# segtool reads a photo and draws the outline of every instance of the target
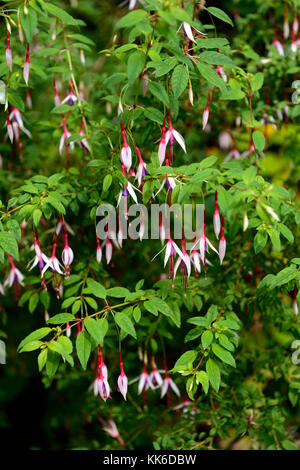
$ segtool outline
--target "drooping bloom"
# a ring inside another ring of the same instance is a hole
[[[74,258],[74,256],[73,252],[68,243],[68,235],[66,226],[64,224],[64,248],[62,254],[62,260],[65,267],[65,271],[66,277],[67,279],[69,277],[69,273],[70,265],[72,262]]]
[[[272,44],[273,46],[277,51],[279,55],[284,56],[284,50],[283,46],[279,40],[278,39],[277,26],[275,23],[274,30],[274,38]]]
[[[289,24],[288,16],[286,7],[284,13],[283,31],[283,35],[284,39],[287,39],[289,36],[290,29]]]
[[[143,160],[141,156],[141,154],[139,149],[136,145],[136,150],[139,160],[137,175],[139,187],[141,185],[142,181],[142,180],[147,174],[146,168],[146,164]]]
[[[159,235],[161,243],[163,244],[165,240],[166,236],[166,232],[165,227],[162,220],[162,215],[160,211],[159,214]]]
[[[174,254],[177,253],[182,262],[185,263],[186,259],[184,255],[180,249],[171,237],[170,233],[169,232],[169,237],[167,242],[163,248],[156,254],[152,260],[153,261],[159,254],[165,250],[164,263],[164,267],[166,267],[166,265],[169,261],[169,274],[172,279],[172,287],[174,287],[174,279],[175,275],[174,266]]]
[[[216,67],[216,71],[220,78],[222,78],[225,83],[227,82],[227,76],[223,69],[220,65],[217,65]]]
[[[208,261],[206,257],[206,252],[209,252],[207,247],[209,247],[218,254],[220,254],[218,252],[206,236],[206,216],[205,211],[204,209],[203,222],[202,231],[200,239],[196,241],[196,242],[193,247],[193,249],[197,247],[198,242],[199,244],[200,257],[203,264],[205,276],[205,280],[206,278],[206,264],[208,264]]]
[[[292,296],[293,302],[293,308],[295,315],[298,315],[299,309],[298,311],[297,299],[298,289],[296,285],[295,284]]]
[[[222,264],[225,256],[226,250],[226,240],[224,234],[224,216],[222,216],[222,220],[221,235],[219,245],[219,252],[220,264]]]
[[[159,189],[155,195],[153,195],[154,198],[160,193],[164,186],[165,184],[166,186],[167,191],[171,191],[175,188],[176,184],[176,179],[168,174],[167,174],[162,183]],[[170,159],[166,158],[166,166],[169,166],[169,160]]]
[[[12,70],[12,53],[10,45],[10,33],[8,29],[7,30],[7,38],[6,55],[6,61],[8,66],[10,70],[11,72]]]
[[[7,287],[12,287],[13,284],[17,285],[18,283],[23,286],[24,284],[23,285],[24,276],[20,271],[15,265],[13,261],[12,256],[8,254],[8,258],[11,266],[11,269],[9,274],[4,283],[4,287],[9,286]]]
[[[128,183],[124,184],[124,190],[122,191],[123,190],[120,191],[118,200],[117,207],[119,206],[122,196],[127,198],[130,195],[133,199],[136,204],[137,202],[137,197],[135,193],[135,191],[140,191],[127,180],[127,182]],[[121,168],[122,172],[125,178],[126,178],[125,173],[125,169],[123,164],[122,163]]]
[[[193,93],[193,91],[190,79],[189,80],[189,99],[192,106],[193,106],[194,102]]]
[[[13,143],[14,134],[11,122],[9,116],[8,110],[6,110],[6,119],[7,133],[9,138],[12,144],[12,141]]]
[[[132,164],[132,152],[130,147],[127,142],[123,121],[121,119],[121,133],[123,141],[123,145],[121,151],[120,158],[121,162],[127,170],[129,170]]]
[[[78,98],[77,97],[74,93],[74,87],[73,82],[71,79],[70,90],[69,94],[65,97],[61,103],[62,104],[68,103],[71,106],[73,106],[74,102],[77,101]]]
[[[66,228],[68,233],[69,233],[72,235],[74,235],[74,232],[70,225],[64,220],[63,219],[61,215],[59,218],[59,221],[56,227],[55,231],[57,235],[62,234],[64,234],[64,229]]]
[[[108,381],[107,368],[105,364],[104,365],[103,357],[100,345],[98,345],[98,376],[95,382],[94,389],[94,394],[95,392],[99,393],[100,398],[102,398],[105,402],[108,397],[110,397],[110,387]]]
[[[86,137],[84,135],[84,121],[82,117],[81,122],[81,126],[79,134],[82,138],[80,141],[80,145],[83,149],[88,151],[89,152],[91,151],[90,146],[88,142]]]
[[[27,43],[26,54],[25,63],[24,61],[23,76],[24,80],[26,84],[27,86],[28,84],[30,68],[29,55],[30,57],[30,48],[29,43]]]
[[[50,268],[55,274],[58,273],[63,275],[63,271],[62,270],[63,268],[61,264],[56,256],[57,240],[57,234],[55,233],[53,246],[52,249],[52,254],[50,258],[49,258],[42,271],[42,276],[44,275],[46,271]]]
[[[9,116],[10,119],[12,123],[15,136],[18,141],[20,130],[23,132],[30,138],[32,137],[30,131],[25,128],[23,121],[22,116],[20,112],[16,107],[12,107],[12,110]]]
[[[167,366],[165,360],[165,376],[162,387],[161,394],[161,398],[163,398],[169,391],[173,390],[176,395],[179,396],[180,396],[180,391],[179,389],[173,380],[171,379],[169,375]]]
[[[34,241],[35,257],[28,263],[29,271],[31,271],[34,267],[38,265],[39,268],[42,273],[42,271],[45,265],[49,261],[48,258],[43,252],[40,247],[40,245],[37,232],[38,231],[34,230]]]
[[[119,390],[123,396],[126,401],[126,397],[128,388],[128,380],[126,374],[125,374],[123,365],[121,353],[119,354],[120,366],[120,374],[118,380],[118,386]]]
[[[216,190],[215,195],[215,209],[213,217],[213,222],[214,230],[217,240],[219,237],[221,225],[220,220],[220,215],[218,205],[218,193]]]
[[[120,445],[124,446],[125,444],[119,433],[119,432],[115,423],[112,419],[109,419],[107,423],[101,418],[99,416],[99,419],[103,426],[103,430],[110,436],[113,438],[117,439],[120,444]]]
[[[107,264],[109,264],[111,260],[112,256],[113,248],[111,241],[109,237],[109,235],[107,235],[106,239],[104,241],[102,246],[105,245],[105,252],[106,260]]]
[[[296,36],[298,33],[299,27],[299,23],[297,15],[297,13],[295,12],[292,24],[292,30]]]
[[[149,373],[148,375],[147,367],[146,363],[144,363],[143,370],[141,374],[137,379],[139,380],[138,387],[138,394],[141,394],[143,390],[147,390],[149,387],[153,389],[153,387],[151,379]]]
[[[152,369],[150,375],[150,379],[152,383],[153,387],[153,389],[161,387],[163,380],[160,373],[157,368],[154,358],[151,358],[151,365]]]
[[[182,249],[183,259],[179,256],[175,264],[174,269],[174,278],[175,278],[178,268],[181,264],[182,270],[182,282],[184,289],[184,295],[186,296],[187,283],[191,273],[191,264],[190,257],[186,251],[185,247],[185,243],[184,236],[182,233]]]
[[[166,118],[164,117],[162,129],[162,134],[159,146],[158,153],[158,158],[160,166],[162,165],[165,159],[166,149],[166,141],[165,137],[166,133]]]
[[[97,248],[96,251],[96,259],[98,263],[100,263],[102,259],[102,251],[99,238],[98,237],[96,233]]]
[[[209,117],[209,113],[210,99],[210,93],[208,93],[208,96],[206,105],[205,109],[203,113],[202,122],[203,122],[202,129],[204,130],[207,125]]]
[[[67,127],[66,120],[66,119],[63,113],[62,115],[62,119],[63,133],[61,137],[59,147],[59,152],[61,156],[64,148],[64,146],[66,151],[67,155],[68,153],[69,145],[72,151],[74,148],[74,142],[66,143],[67,140],[71,135]]]
[[[183,137],[179,132],[174,129],[172,123],[170,114],[168,114],[168,123],[169,125],[168,130],[166,134],[166,145],[168,145],[173,146],[174,140],[174,139],[177,141],[184,151],[186,154],[186,151],[185,142]]]
[[[27,87],[26,92],[26,104],[29,109],[32,109],[32,101],[29,89]]]
[[[54,93],[54,102],[55,106],[59,106],[60,104],[60,99],[57,89],[56,80],[53,81]]]
[[[196,238],[195,236],[194,243],[194,247],[192,248],[190,258],[191,262],[193,265],[196,272],[196,273],[200,273],[201,271],[201,259],[200,255],[196,249],[195,246],[196,243],[197,245]]]

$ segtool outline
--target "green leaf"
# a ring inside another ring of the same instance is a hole
[[[281,223],[278,223],[277,227],[278,227],[280,232],[286,239],[292,243],[294,242],[294,238],[293,234],[287,226]]]
[[[109,289],[105,292],[107,292],[107,296],[118,298],[124,298],[130,293],[129,290],[123,287],[114,287]]]
[[[264,74],[261,72],[257,72],[252,78],[251,76],[250,83],[251,89],[252,91],[256,91],[260,89],[263,85],[264,81]]]
[[[60,360],[60,355],[53,351],[49,350],[48,350],[46,366],[46,371],[47,375],[51,378],[54,377],[55,374],[57,370]]]
[[[84,330],[79,333],[79,334],[76,339],[76,349],[78,357],[83,369],[86,369],[87,363],[90,356],[91,350],[91,343],[88,335],[86,331]]]
[[[107,192],[111,185],[112,181],[112,175],[108,174],[104,177],[102,187],[103,193]]]
[[[260,232],[257,232],[254,238],[254,248],[255,254],[259,253],[265,246],[267,242],[268,237],[267,233],[263,231],[258,231]]]
[[[149,107],[144,109],[144,115],[149,119],[162,125],[164,117],[161,111],[158,110],[152,107]]]
[[[128,79],[129,84],[133,84],[133,83],[138,76],[139,76],[143,69],[145,64],[146,57],[143,51],[138,50],[133,53],[129,56],[127,67]]]
[[[236,367],[236,364],[234,359],[231,353],[223,348],[217,344],[213,344],[212,346],[212,350],[215,355],[223,362],[227,364],[233,366],[231,367]]]
[[[212,331],[208,330],[207,330],[202,334],[201,339],[202,347],[205,349],[207,349],[210,344],[211,344],[213,339],[213,335]]]
[[[192,364],[195,360],[197,356],[197,351],[191,350],[190,350],[183,353],[176,362],[174,366],[173,370],[178,369],[184,368],[187,366],[192,365]]]
[[[18,245],[14,235],[8,232],[1,231],[0,234],[0,247],[6,252],[18,260],[19,259],[18,250]]]
[[[115,29],[126,28],[124,27],[136,26],[136,24],[140,22],[145,20],[148,16],[146,11],[141,9],[138,9],[131,12],[130,12],[121,18],[118,22],[115,27]]]
[[[233,61],[228,57],[224,54],[219,53],[215,51],[205,51],[201,53],[200,52],[199,59],[209,64],[216,65],[225,66],[229,66],[234,67],[235,65]]]
[[[84,324],[86,328],[90,335],[94,338],[96,342],[102,346],[103,346],[103,344],[104,338],[108,330],[108,324],[107,319],[103,318],[99,320],[95,320],[94,318],[87,318],[84,320]]]
[[[35,209],[33,213],[33,223],[36,228],[39,225],[40,219],[42,215],[42,213],[40,209]]]
[[[98,282],[90,278],[88,278],[87,281],[87,286],[89,286],[85,289],[85,293],[90,293],[94,295],[99,298],[104,299],[106,296],[106,291],[104,287]]]
[[[18,347],[18,350],[28,343],[34,340],[38,340],[43,338],[46,336],[52,331],[51,328],[48,327],[44,327],[34,331],[25,337],[20,343]]]
[[[235,350],[235,349],[234,345],[230,342],[226,335],[222,334],[221,334],[218,339],[220,345],[232,352]]]
[[[29,302],[29,306],[28,306],[30,314],[31,313],[33,313],[36,308],[39,301],[39,295],[36,291],[30,298]]]
[[[65,357],[72,353],[73,349],[73,345],[71,340],[66,336],[64,335],[60,335],[57,341],[57,342],[60,346],[62,351],[63,356]]]
[[[164,103],[168,108],[169,106],[169,98],[165,89],[160,83],[154,82],[149,82],[148,88],[150,92],[151,93],[158,99]]]
[[[36,12],[32,8],[28,8],[28,12],[29,13],[25,14],[24,9],[21,8],[19,11],[19,16],[21,25],[25,33],[26,39],[28,43],[31,43],[33,35],[36,29],[37,25],[37,16]]]
[[[19,353],[20,352],[29,352],[35,350],[39,348],[43,345],[43,342],[36,340],[28,342],[20,349]]]
[[[223,91],[226,92],[226,86],[223,80],[218,75],[214,70],[207,65],[203,63],[198,63],[197,66],[198,69],[203,78],[206,80],[211,84],[218,87],[219,88]]]
[[[71,321],[75,321],[76,319],[74,315],[69,313],[60,313],[48,319],[47,323],[54,324],[61,324],[66,323]]]
[[[126,333],[131,335],[132,336],[136,339],[137,338],[135,329],[133,324],[129,317],[123,312],[117,312],[114,317],[115,321],[120,328],[122,330]]]
[[[38,360],[38,364],[39,372],[41,372],[45,365],[47,360],[48,351],[47,349],[43,349],[39,354],[37,360]]]
[[[186,88],[188,84],[188,76],[186,68],[184,65],[180,64],[181,65],[177,65],[172,74],[171,82],[172,88],[175,98],[179,98],[179,97]]]
[[[219,367],[215,361],[211,359],[207,359],[209,360],[206,363],[206,371],[208,375],[209,381],[214,389],[214,390],[218,392],[220,385],[221,378],[220,375],[220,371]]]
[[[202,386],[205,393],[206,394],[207,394],[209,387],[209,381],[208,374],[204,371],[198,371],[196,374],[196,379],[197,383],[201,383]]]
[[[222,10],[216,7],[208,7],[207,10],[210,14],[233,26],[233,23],[229,16]]]
[[[67,25],[77,25],[78,23],[79,22],[75,19],[68,13],[64,10],[52,4],[43,1],[42,4],[49,12],[51,14],[55,16]]]
[[[265,139],[264,134],[260,131],[256,130],[258,131],[254,131],[252,136],[253,138],[253,142],[257,150],[261,152],[264,150],[265,144]]]

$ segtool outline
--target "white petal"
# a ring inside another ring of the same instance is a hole
[[[173,128],[173,133],[174,137],[179,144],[181,146],[185,153],[186,153],[186,151],[185,142],[183,137],[179,132],[174,129]]]
[[[195,42],[195,41],[192,31],[191,27],[187,22],[183,22],[183,28],[188,38],[193,42]]]

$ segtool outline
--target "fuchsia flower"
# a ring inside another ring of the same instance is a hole
[[[99,417],[100,422],[103,424],[103,429],[107,434],[113,438],[117,439],[120,444],[120,445],[124,446],[125,444],[119,433],[119,432],[115,423],[112,419],[109,419],[108,423],[104,423],[106,422],[101,418]]]
[[[24,80],[26,84],[27,86],[28,84],[30,68],[29,55],[30,57],[30,48],[29,43],[27,43],[26,54],[25,63],[24,61],[23,76]]]
[[[65,147],[67,153],[67,151],[69,146],[70,146],[72,151],[74,148],[74,142],[71,142],[67,144],[66,143],[67,140],[71,135],[67,127],[66,120],[66,119],[63,113],[62,116],[62,121],[63,129],[63,133],[61,137],[59,147],[59,152],[61,156],[64,148]]]
[[[179,132],[174,129],[172,123],[170,114],[168,114],[168,122],[169,126],[168,130],[166,134],[166,145],[168,145],[168,142],[170,146],[173,146],[174,140],[174,139],[177,141],[184,151],[186,154],[186,151],[185,142],[183,137]]]
[[[17,140],[19,139],[20,131],[21,130],[22,131],[30,138],[32,137],[31,133],[24,126],[22,116],[20,112],[16,107],[12,107],[12,110],[9,116],[9,118],[12,122],[12,123],[14,134]]]
[[[283,46],[279,40],[278,39],[277,26],[275,23],[274,28],[274,38],[272,44],[275,48],[277,51],[279,55],[284,56],[284,50]]]
[[[174,266],[174,256],[175,252],[179,255],[179,259],[185,264],[187,262],[185,256],[175,242],[174,242],[169,233],[168,237],[169,236],[168,240],[165,246],[156,254],[152,260],[153,261],[159,254],[165,250],[164,264],[164,268],[169,261],[169,274],[172,279],[172,288],[174,285],[174,279],[175,275]]]
[[[30,266],[29,271],[33,269],[37,264],[41,271],[45,265],[45,263],[48,263],[48,258],[43,252],[40,247],[37,231],[35,229],[34,232],[34,241],[35,257],[29,262],[28,267]]]
[[[145,362],[144,364],[142,374],[136,379],[139,380],[138,387],[138,394],[141,394],[143,390],[147,390],[149,387],[153,389],[152,381],[151,380],[147,370],[147,366]]]
[[[189,99],[192,106],[193,106],[194,102],[193,91],[190,79],[189,80]]]
[[[222,78],[225,83],[227,82],[227,76],[223,69],[220,65],[217,65],[216,67],[216,71],[220,78]]]
[[[97,248],[96,251],[96,259],[98,263],[100,263],[102,259],[102,251],[99,238],[98,237],[96,233]]]
[[[73,106],[74,102],[77,101],[77,97],[74,93],[74,88],[73,81],[71,81],[70,90],[69,94],[67,95],[61,103],[62,104],[68,103],[71,106]]]
[[[200,239],[196,241],[196,242],[193,247],[193,249],[197,247],[198,242],[199,244],[200,257],[203,264],[205,276],[205,280],[206,278],[206,264],[210,264],[209,263],[206,257],[206,252],[209,252],[207,247],[209,247],[218,254],[219,254],[217,250],[214,247],[206,236],[205,230],[206,228],[206,220],[205,209],[204,212],[204,218],[203,222],[202,233]]]
[[[4,288],[1,282],[0,285],[0,294],[3,295],[5,294]]]
[[[167,191],[171,191],[175,188],[176,184],[176,179],[168,174],[167,174],[166,178],[163,181],[159,189],[155,195],[153,195],[154,198],[160,193],[164,186],[165,184],[166,186]],[[169,161],[167,157],[166,160],[166,166],[169,166]]]
[[[284,16],[283,31],[283,35],[284,39],[287,39],[289,36],[290,29],[289,24],[287,12],[286,8],[285,7]]]
[[[11,270],[9,274],[4,283],[4,287],[9,286],[7,287],[12,287],[13,284],[17,285],[18,283],[23,286],[24,275],[22,274],[18,268],[16,268],[11,255],[7,254],[11,266]]]
[[[154,358],[151,358],[151,362],[152,370],[150,374],[150,379],[152,383],[153,387],[153,389],[161,387],[163,383],[163,380],[157,368]]]
[[[64,226],[64,248],[62,254],[62,260],[65,267],[65,271],[66,277],[67,279],[69,276],[69,271],[70,265],[72,262],[74,258],[74,255],[72,249],[69,247],[68,242],[68,238],[67,229],[65,225]]]
[[[12,70],[12,53],[10,45],[10,33],[8,29],[7,30],[7,38],[6,55],[6,61],[8,66],[10,70],[11,72]]]
[[[218,193],[216,190],[215,195],[215,209],[213,217],[213,221],[214,231],[217,239],[219,238],[220,230],[220,225],[221,227],[220,220],[220,215],[218,205]]]
[[[222,264],[225,256],[226,250],[226,240],[224,234],[224,216],[222,216],[222,220],[221,235],[219,245],[219,252],[220,264]]]
[[[108,397],[110,397],[110,387],[108,381],[107,367],[106,366],[104,362],[100,345],[98,345],[98,376],[94,384],[94,393],[99,395],[105,402]]]
[[[9,116],[8,110],[6,110],[6,119],[7,133],[9,138],[12,144],[14,138],[14,134],[11,122]]]
[[[292,293],[293,297],[293,308],[295,315],[298,315],[298,310],[297,299],[298,289],[296,285],[294,286],[293,295]]]
[[[53,82],[54,92],[54,102],[55,106],[59,106],[60,104],[60,98],[58,94],[56,83],[55,79]]]
[[[159,212],[159,234],[161,242],[162,243],[164,243],[166,236],[166,232],[164,224],[163,224],[161,212]]]
[[[296,36],[298,34],[299,24],[298,20],[297,13],[295,12],[292,24],[292,30]]]
[[[74,235],[74,232],[69,224],[64,220],[63,219],[61,215],[59,218],[59,221],[56,227],[55,231],[57,235],[62,234],[64,233],[64,229],[66,228],[68,233],[69,233],[72,235]]]
[[[160,166],[162,165],[165,159],[166,149],[166,141],[165,137],[166,131],[166,118],[164,117],[162,129],[162,134],[159,146],[158,153],[158,157]]]
[[[91,151],[89,144],[86,138],[85,136],[84,138],[84,121],[85,120],[81,119],[81,126],[79,134],[83,138],[80,141],[80,145],[84,150]]]
[[[175,264],[174,269],[174,278],[175,278],[177,270],[181,263],[182,271],[182,281],[184,288],[184,293],[186,297],[186,295],[187,283],[191,273],[191,264],[190,257],[187,253],[185,247],[185,241],[182,233],[182,249],[183,259],[179,256]]]
[[[63,275],[63,271],[62,270],[63,268],[56,256],[57,240],[57,234],[55,233],[53,246],[52,250],[52,254],[51,256],[46,263],[42,271],[42,276],[44,275],[46,271],[50,268],[53,272],[54,273],[58,273]]]
[[[133,199],[136,204],[137,202],[137,197],[135,193],[135,191],[140,191],[135,187],[127,180],[127,184],[124,184],[124,190],[122,191],[120,191],[118,200],[117,207],[119,206],[122,196],[124,197],[128,197],[130,195]],[[125,178],[126,178],[124,165],[122,163],[121,168],[122,172]]]
[[[179,396],[180,396],[180,391],[175,383],[170,377],[169,375],[167,366],[165,360],[165,377],[163,382],[161,394],[161,398],[162,398],[171,390],[173,390],[176,395]]]
[[[142,181],[142,180],[147,174],[146,168],[146,164],[143,160],[141,156],[141,154],[139,149],[136,145],[136,150],[139,160],[138,170],[137,175],[139,187],[141,185]]]
[[[113,249],[112,244],[108,235],[107,236],[102,246],[105,245],[105,250],[106,260],[107,264],[109,264],[111,260],[112,256]]]
[[[202,121],[203,123],[203,127],[202,125],[203,131],[207,125],[209,117],[209,113],[210,99],[210,93],[208,93],[207,103],[205,109],[203,113]]]
[[[118,386],[119,390],[123,396],[126,401],[126,397],[128,388],[128,380],[126,375],[124,371],[121,353],[119,353],[120,365],[120,370],[121,372],[118,379]]]
[[[121,119],[121,133],[123,141],[123,146],[121,150],[121,153],[120,158],[121,162],[127,170],[129,170],[132,164],[132,152],[130,147],[127,142],[123,121]]]
[[[192,264],[193,264],[195,271],[199,273],[201,272],[201,264],[200,259],[201,259],[200,255],[196,249],[195,246],[195,244],[197,244],[196,238],[195,236],[194,242],[194,246],[191,251],[190,259]]]

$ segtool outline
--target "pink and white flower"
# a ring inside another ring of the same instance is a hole
[[[176,395],[179,396],[180,396],[180,391],[179,389],[173,380],[170,378],[167,367],[165,365],[165,376],[162,387],[161,394],[161,398],[163,398],[169,391],[173,390]]]
[[[203,125],[202,126],[203,131],[207,125],[209,117],[209,113],[210,99],[210,92],[208,95],[206,106],[203,113],[202,120]]]
[[[52,254],[50,258],[48,258],[48,260],[43,269],[41,273],[43,277],[45,273],[49,268],[54,272],[52,273],[58,273],[62,275],[64,274],[62,270],[63,268],[61,264],[56,256],[57,240],[57,234],[55,233],[53,246],[52,250]]]
[[[120,159],[123,166],[128,170],[129,170],[132,164],[132,152],[130,147],[127,142],[123,121],[121,119],[121,133],[123,141],[123,145],[121,150]]]
[[[141,185],[142,181],[142,180],[147,174],[146,168],[146,164],[143,160],[141,156],[141,154],[139,149],[136,145],[136,151],[139,159],[139,163],[138,167],[137,176],[139,186]]]
[[[214,231],[217,239],[219,238],[220,230],[221,229],[220,216],[218,205],[218,194],[216,190],[215,195],[215,209],[213,217],[213,221]]]
[[[25,63],[24,61],[23,76],[24,80],[26,84],[27,86],[28,84],[30,68],[30,64],[29,60],[30,50],[29,43],[27,43],[26,54]]]
[[[166,150],[166,146],[167,146],[165,137],[166,133],[166,127],[165,122],[166,124],[166,118],[164,117],[162,129],[162,134],[159,146],[158,153],[158,158],[160,166],[162,165],[165,159]]]
[[[126,401],[126,397],[128,388],[128,379],[124,371],[124,370],[121,353],[119,354],[120,362],[120,374],[118,380],[118,386],[119,390],[123,396]]]
[[[222,264],[225,256],[226,250],[226,240],[224,234],[224,215],[222,218],[222,222],[221,235],[219,245],[219,252],[220,264]]]
[[[168,120],[169,126],[168,130],[166,134],[166,145],[170,144],[172,146],[174,142],[174,138],[182,148],[186,154],[186,151],[185,142],[183,137],[179,132],[174,129],[172,123],[170,113],[168,116]]]
[[[10,45],[10,33],[8,29],[7,30],[7,38],[6,55],[6,62],[8,66],[10,71],[12,71],[12,53]]]
[[[11,255],[7,255],[11,266],[11,270],[9,274],[4,283],[4,287],[9,286],[7,287],[12,287],[14,283],[15,284],[19,284],[23,286],[24,285],[23,280],[24,280],[24,276],[19,269],[15,266],[12,258]]]

